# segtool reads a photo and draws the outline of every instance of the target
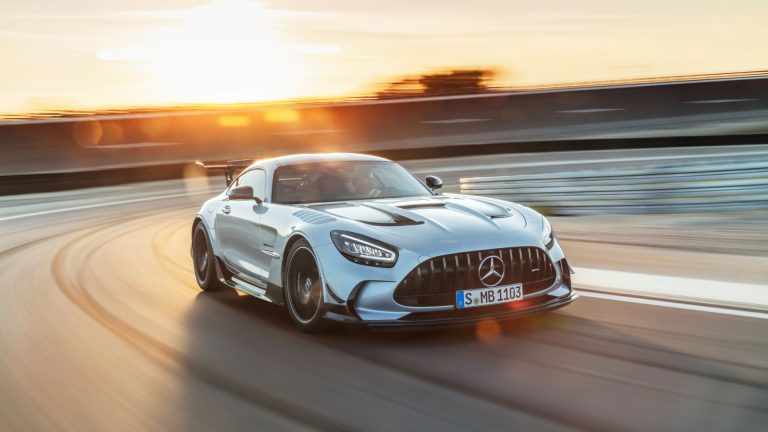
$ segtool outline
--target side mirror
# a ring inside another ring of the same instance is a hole
[[[430,175],[425,178],[426,185],[433,190],[441,188],[443,184],[442,180],[438,177]]]
[[[243,185],[230,189],[227,194],[230,200],[254,200],[254,192],[252,187],[247,185]]]

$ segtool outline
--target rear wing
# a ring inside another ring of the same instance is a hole
[[[252,159],[242,159],[240,160],[232,160],[221,162],[208,162],[196,161],[196,165],[203,167],[209,172],[214,173],[222,173],[224,174],[227,186],[229,186],[234,180],[237,175],[244,169],[251,165],[255,161]]]

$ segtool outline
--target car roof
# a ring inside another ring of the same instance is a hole
[[[298,154],[282,156],[258,161],[254,164],[273,164],[277,166],[282,166],[308,163],[321,162],[359,161],[390,161],[387,159],[370,155],[351,153],[308,153],[306,154]]]

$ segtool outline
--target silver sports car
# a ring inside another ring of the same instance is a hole
[[[233,161],[223,165],[204,165],[208,168],[225,172],[228,188],[202,206],[192,225],[192,255],[197,282],[203,290],[232,288],[270,302],[285,305],[292,320],[305,332],[320,331],[331,321],[378,326],[415,326],[470,323],[481,320],[511,318],[561,307],[574,300],[570,278],[571,269],[547,219],[528,207],[498,199],[434,192],[442,186],[441,179],[429,175],[423,183],[397,163],[382,158],[356,154],[308,154],[279,157],[252,162]]]

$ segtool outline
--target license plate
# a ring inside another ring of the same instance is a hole
[[[518,284],[469,290],[460,290],[456,292],[456,305],[457,309],[485,306],[494,304],[507,303],[517,301],[523,299],[522,284]]]

